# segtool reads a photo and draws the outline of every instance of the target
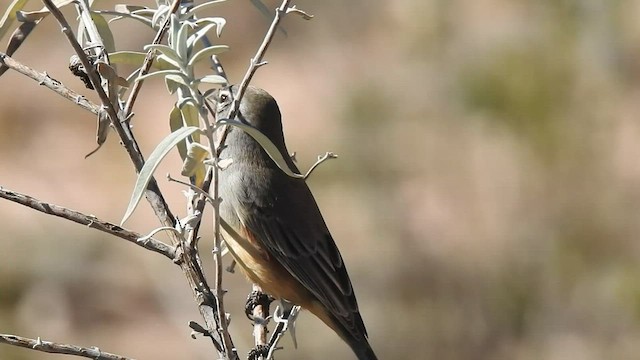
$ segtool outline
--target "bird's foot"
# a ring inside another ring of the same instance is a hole
[[[268,355],[269,351],[269,347],[266,345],[258,345],[249,352],[248,356],[248,360],[258,360],[261,358],[266,358]]]
[[[245,307],[245,314],[249,320],[254,321],[253,311],[255,307],[261,305],[264,309],[268,309],[270,305],[275,299],[271,296],[262,292],[258,291],[252,291],[249,295],[246,302]]]

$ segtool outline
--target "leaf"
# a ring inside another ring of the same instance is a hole
[[[11,26],[14,20],[16,20],[17,12],[21,10],[26,4],[29,0],[14,0],[8,7],[0,20],[0,40],[6,34],[8,30]]]
[[[167,76],[165,75],[175,74],[173,75],[185,76],[178,70],[162,70],[160,71],[153,72],[142,76],[140,76],[134,81],[139,81],[144,80],[151,77],[162,75]]]
[[[184,126],[181,110],[175,104],[170,113],[169,119],[170,121],[169,125],[172,133],[175,132]],[[185,159],[187,155],[187,149],[185,140],[184,139],[177,143],[178,151],[180,155],[181,159]]]
[[[221,17],[206,17],[208,18],[197,19],[196,24],[200,26],[205,23],[214,24],[218,27],[217,28],[216,33],[219,38],[221,34],[223,29],[226,24],[226,19],[225,19]]]
[[[166,63],[171,65],[173,69],[181,69],[182,67],[182,62],[180,61],[181,62],[176,61],[169,57],[164,54],[160,54],[157,56],[157,60],[162,61]]]
[[[227,83],[227,79],[219,75],[207,75],[202,78],[198,79],[198,83],[204,83],[213,84],[226,85]]]
[[[123,4],[116,4],[114,8],[114,10],[119,12],[126,13],[132,13],[136,11],[143,10],[150,10],[148,7],[135,5]]]
[[[98,151],[104,143],[106,141],[109,129],[110,121],[109,117],[106,110],[102,109],[98,114],[97,129],[96,135],[96,139],[98,146],[93,150],[85,156],[85,159],[89,157]]]
[[[35,27],[39,21],[35,22],[27,22],[20,25],[13,33],[10,39],[9,43],[5,52],[7,56],[12,56],[19,47],[23,44],[27,37]],[[10,68],[4,65],[0,65],[0,76],[1,76]]]
[[[119,76],[116,71],[113,67],[104,62],[100,61],[96,63],[96,67],[98,72],[101,76],[109,81],[109,82],[118,86],[128,88],[129,84],[126,79]]]
[[[228,119],[221,119],[217,121],[216,126],[225,125],[231,125],[239,128],[244,131],[256,140],[279,168],[287,175],[294,178],[304,178],[304,175],[296,173],[291,169],[280,151],[268,137],[255,128],[249,125],[236,120]]]
[[[190,177],[194,175],[199,167],[203,166],[203,162],[210,154],[209,149],[199,143],[195,142],[192,142],[187,145],[187,154],[186,158],[183,163],[181,174],[186,177]]]
[[[21,22],[33,22],[41,20],[50,14],[50,13],[47,8],[43,8],[43,9],[35,11],[18,11],[16,14],[16,19]]]
[[[226,2],[226,0],[214,0],[212,1],[208,1],[204,3],[191,8],[185,16],[185,18],[190,18],[196,14],[199,11],[208,7],[210,7],[218,5],[224,2]]]
[[[144,46],[144,50],[149,51],[150,49],[155,50],[159,52],[163,55],[172,60],[177,64],[183,65],[183,60],[176,51],[170,47],[166,45],[158,44],[151,44],[149,45]]]
[[[217,25],[215,24],[210,24],[203,27],[198,30],[188,38],[187,42],[187,46],[193,48],[198,41],[207,34],[207,32]]]
[[[181,24],[180,28],[175,38],[173,38],[172,48],[176,51],[180,58],[181,59],[187,59],[188,57],[187,37],[190,26],[186,23]]]
[[[161,141],[151,154],[141,170],[136,181],[133,193],[126,211],[121,222],[122,225],[132,214],[139,203],[156,168],[169,151],[181,141],[192,134],[202,131],[197,127],[184,127],[170,134]]]
[[[230,48],[225,45],[216,45],[214,46],[207,47],[199,51],[195,54],[188,60],[187,67],[192,67],[199,61],[209,56],[216,55],[228,50]]]
[[[127,51],[120,51],[118,52],[110,53],[109,58],[110,62],[114,64],[141,66],[147,54],[143,52]],[[163,59],[160,54],[153,63],[153,68],[160,70],[176,70],[177,68]]]
[[[182,81],[176,82],[178,81],[174,81],[174,78],[178,78],[182,80],[179,76],[175,75],[168,75],[164,77],[165,83],[168,92],[173,95],[180,87]]]
[[[109,25],[105,19],[102,15],[96,13],[92,13],[91,16],[106,49],[107,53],[111,53],[115,51],[115,41]]]
[[[136,12],[137,13],[132,13],[112,11],[106,10],[96,10],[95,13],[116,16],[108,21],[110,23],[126,18],[134,19],[153,29],[152,23],[149,16],[140,15]]]

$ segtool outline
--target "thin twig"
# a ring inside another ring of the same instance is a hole
[[[286,11],[291,0],[284,0],[278,9],[276,9],[275,16],[256,54],[252,59],[249,67],[239,87],[237,94],[233,101],[231,113],[229,115],[230,118],[234,118],[239,108],[242,97],[251,80],[258,68],[267,64],[262,60],[274,36],[278,26],[283,16],[287,14]]]
[[[100,106],[91,102],[82,95],[68,88],[58,81],[49,76],[46,72],[42,73],[36,71],[24,65],[7,55],[0,52],[0,63],[8,68],[12,69],[36,81],[41,85],[46,87],[58,94],[71,101],[82,108],[96,114],[100,113]]]
[[[317,167],[324,162],[331,159],[335,159],[339,157],[335,154],[331,152],[326,152],[324,156],[319,156],[318,159],[311,167],[304,176],[305,181]]]
[[[220,170],[218,165],[219,155],[218,149],[215,148],[216,140],[216,133],[209,119],[208,110],[200,111],[201,116],[206,128],[206,134],[209,143],[210,153],[213,154],[213,185],[214,229],[214,244],[213,255],[216,268],[214,286],[217,300],[217,309],[222,335],[223,343],[227,352],[227,356],[231,357],[233,352],[230,336],[228,330],[228,324],[223,300],[224,292],[222,288],[222,277],[223,273],[222,254],[222,241],[220,229],[221,221],[220,213],[219,172]],[[215,119],[216,113],[211,114]]]
[[[180,7],[181,1],[179,0],[174,0],[172,4],[171,9],[162,25],[156,35],[152,43],[153,44],[159,44],[162,40],[169,26],[172,14],[176,13]],[[134,104],[145,80],[140,80],[135,82],[127,100],[123,113],[127,116],[132,112]],[[147,53],[138,75],[140,77],[148,73],[152,66],[155,53],[155,49],[150,49]]]
[[[117,225],[99,219],[92,215],[88,215],[63,207],[53,204],[47,203],[27,195],[0,187],[0,197],[33,209],[49,215],[60,217],[121,238],[151,251],[159,253],[172,260],[174,260],[176,253],[176,249],[172,246],[166,244],[153,238],[141,239],[142,235],[123,228]]]
[[[98,347],[87,348],[74,345],[57,343],[41,340],[40,338],[36,339],[32,339],[14,335],[6,334],[0,334],[0,343],[3,343],[16,346],[43,352],[50,353],[64,354],[71,355],[99,360],[134,360],[130,358],[102,351]]]

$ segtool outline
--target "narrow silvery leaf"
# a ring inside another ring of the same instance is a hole
[[[91,11],[99,14],[110,15],[116,15],[107,22],[110,23],[126,18],[128,18],[136,20],[151,28],[153,28],[151,20],[151,16],[140,15],[137,13],[133,13],[121,12],[105,10],[98,10],[94,11]]]
[[[133,193],[126,211],[121,221],[121,225],[130,217],[140,201],[149,182],[152,177],[155,170],[159,164],[166,155],[172,149],[182,140],[190,135],[202,131],[197,127],[184,127],[170,134],[161,141],[151,154],[141,170],[137,178]]]
[[[204,83],[215,84],[226,85],[227,83],[227,79],[219,75],[207,75],[197,81],[200,83]]]
[[[164,76],[171,75],[177,75],[183,77],[185,76],[180,71],[176,70],[160,70],[162,71],[158,71],[143,75],[144,76],[140,76],[135,80],[138,81],[144,80],[151,77],[162,75]]]
[[[206,25],[199,29],[187,39],[187,46],[193,48],[198,41],[207,34],[207,32],[217,25],[215,24],[208,24],[210,25]]]
[[[176,51],[180,57],[180,59],[188,59],[188,54],[187,41],[188,31],[190,27],[187,23],[182,23],[176,37],[173,41],[172,46]]]
[[[152,44],[144,46],[144,50],[148,51],[151,49],[155,50],[159,52],[163,55],[172,60],[177,64],[182,64],[184,61],[178,54],[175,50],[170,47],[166,45],[158,44]]]
[[[214,45],[216,46],[211,46],[203,49],[199,51],[190,58],[188,62],[187,67],[192,67],[199,61],[205,58],[210,56],[219,54],[229,49],[229,47],[225,45]]]
[[[185,17],[188,18],[192,17],[194,15],[199,11],[208,7],[210,7],[218,5],[226,1],[227,0],[215,0],[211,1],[208,1],[196,6],[189,10]]]
[[[147,54],[143,52],[129,51],[120,51],[118,52],[114,52],[109,54],[109,59],[111,63],[118,64],[124,64],[137,66],[141,66]],[[159,70],[175,70],[180,67],[168,62],[164,56],[160,54],[153,63],[152,67]]]
[[[206,18],[198,19],[196,22],[197,25],[200,25],[208,23],[215,24],[217,27],[216,33],[219,38],[221,34],[223,29],[226,24],[226,19],[225,19],[221,17],[208,17]]]
[[[295,178],[304,178],[304,175],[299,174],[292,170],[279,150],[268,137],[255,128],[249,125],[236,120],[226,119],[221,119],[217,121],[217,126],[222,125],[231,125],[239,128],[244,131],[256,140],[279,168],[286,174]]]

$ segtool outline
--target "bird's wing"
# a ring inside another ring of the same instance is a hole
[[[266,250],[278,261],[325,306],[337,321],[348,333],[364,338],[367,334],[359,312],[354,292],[342,258],[336,245],[330,234],[317,205],[306,183],[302,180],[289,178],[281,191],[271,191],[269,197],[258,201],[253,200],[244,204],[253,210],[247,212],[243,223],[251,233],[262,241]],[[274,194],[280,194],[276,198]]]

